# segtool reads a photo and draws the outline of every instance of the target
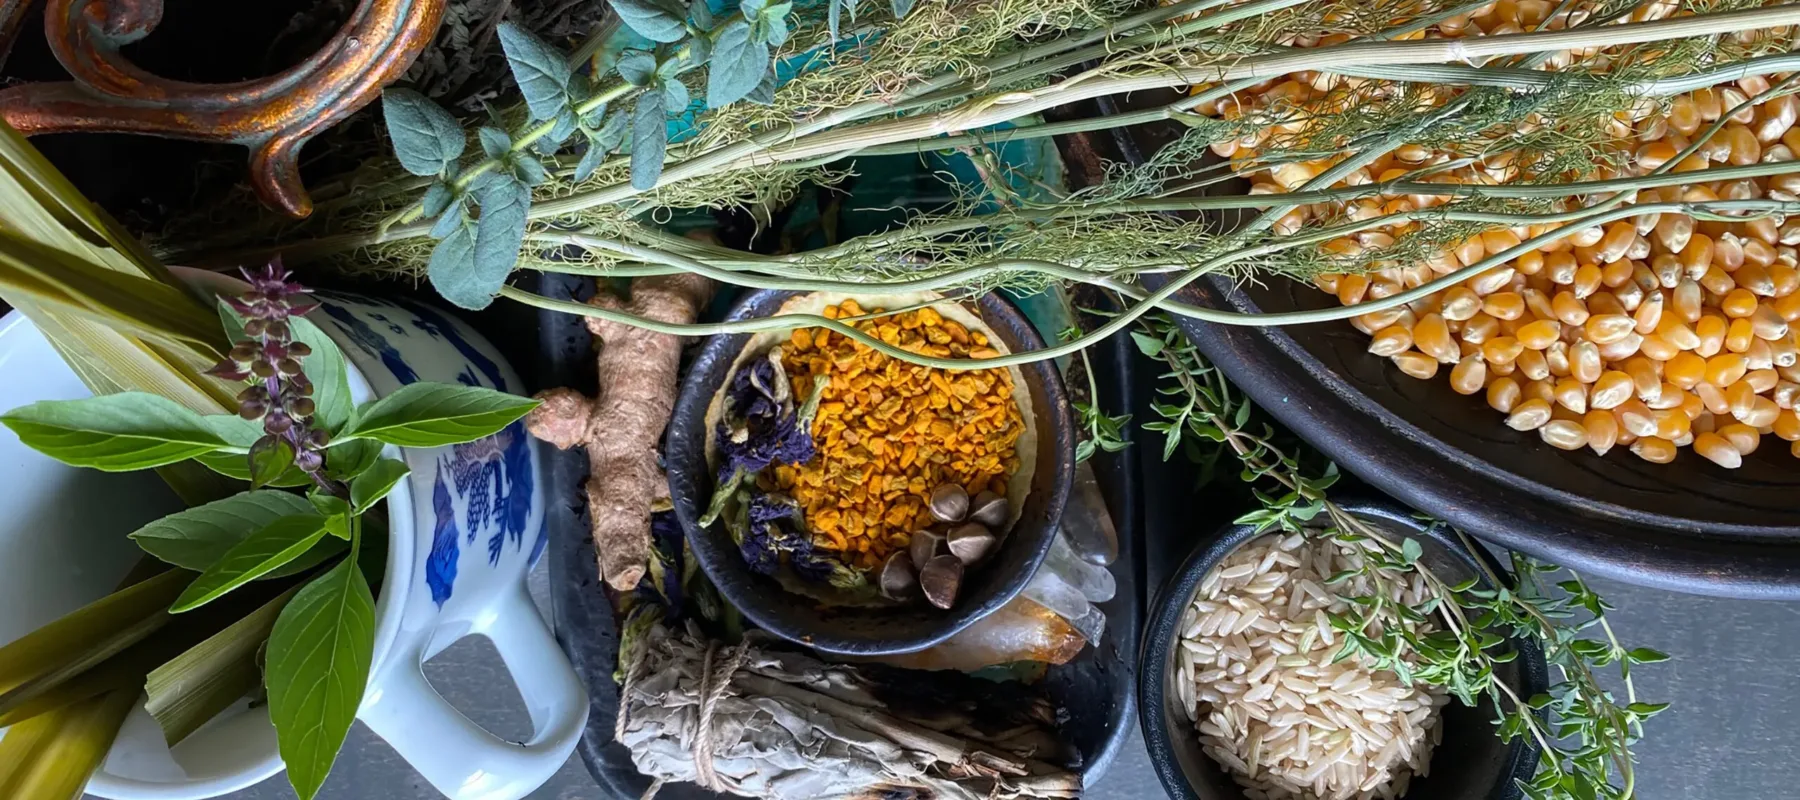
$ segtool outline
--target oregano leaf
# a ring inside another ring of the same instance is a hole
[[[429,232],[430,236],[435,239],[443,240],[449,237],[460,227],[465,226],[466,219],[460,206],[446,212],[438,219]]]
[[[559,146],[566,142],[579,126],[579,120],[573,108],[564,108],[556,115],[551,131],[539,142],[548,142],[553,146]]]
[[[602,104],[589,111],[581,117],[580,121],[582,125],[588,128],[598,128],[606,118],[607,104]]]
[[[779,46],[785,42],[789,34],[786,17],[791,7],[791,3],[780,3],[767,8],[757,21],[755,27],[758,39],[772,46]]]
[[[529,187],[509,175],[492,183],[476,197],[481,210],[471,237],[466,226],[439,244],[440,251],[454,243],[459,249],[441,265],[435,251],[427,272],[433,285],[445,299],[460,307],[477,310],[490,305],[515,265],[524,234],[530,197]]]
[[[512,72],[533,120],[546,120],[554,118],[568,107],[571,70],[564,55],[525,28],[509,20],[498,25],[498,36]]]
[[[454,191],[444,182],[440,181],[432,184],[426,191],[421,203],[423,214],[429,217],[435,217],[447,210],[456,197]]]
[[[909,14],[914,6],[916,0],[891,0],[892,11],[895,18],[899,19],[903,18]]]
[[[652,0],[611,0],[611,5],[621,21],[635,32],[653,41],[664,43],[676,42],[686,37],[688,32],[685,22],[677,15]]]
[[[463,154],[465,144],[464,132],[453,116],[421,93],[406,89],[387,89],[382,94],[383,113],[388,132],[402,167],[412,174],[423,176],[437,176]]]
[[[635,104],[630,167],[632,187],[640,191],[646,191],[654,188],[660,179],[667,145],[666,112],[666,95],[662,92],[646,92],[638,97]]]
[[[758,85],[747,94],[744,99],[755,104],[768,106],[773,104],[776,86],[776,76],[774,70],[765,71]]]
[[[742,21],[734,21],[722,29],[716,39],[713,58],[709,67],[707,91],[707,103],[710,108],[720,108],[744,97],[757,88],[769,70],[771,55],[767,45],[752,38],[750,25]]]
[[[485,154],[490,158],[498,159],[507,155],[511,149],[511,138],[505,131],[499,128],[490,126],[483,126],[478,131],[478,139]]]
[[[574,182],[579,183],[586,181],[604,161],[608,152],[608,148],[602,147],[596,139],[591,139],[589,144],[578,163],[573,176]]]
[[[534,158],[520,158],[515,161],[514,168],[514,173],[518,180],[528,186],[537,186],[549,179],[549,173],[542,163]]]
[[[828,0],[828,30],[830,37],[834,41],[840,38],[842,7],[847,2],[852,3],[856,0]],[[1086,460],[1078,455],[1077,461]]]
[[[626,50],[620,56],[617,63],[617,69],[621,77],[628,83],[634,86],[646,86],[652,82],[656,74],[657,64],[653,54],[640,50]]]
[[[625,141],[628,131],[629,118],[626,114],[620,113],[611,116],[592,139],[606,152],[612,152],[617,150]]]
[[[435,247],[427,264],[427,277],[435,291],[454,304],[463,307],[486,304],[481,301],[484,295],[474,279],[474,226],[459,220]]]
[[[689,17],[696,27],[704,31],[711,31],[715,21],[707,0],[692,0],[689,5]]]
[[[671,77],[664,80],[662,89],[668,109],[678,113],[686,108],[692,102],[687,85],[677,78]]]

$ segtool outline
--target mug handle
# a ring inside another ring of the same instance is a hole
[[[491,611],[478,617],[464,635],[474,632],[488,636],[501,656],[529,712],[534,732],[532,740],[519,744],[500,739],[462,715],[430,685],[422,671],[424,636],[394,655],[391,665],[373,686],[357,716],[449,800],[517,800],[545,783],[565,764],[585,726],[588,710],[588,696],[521,582],[500,595]]]

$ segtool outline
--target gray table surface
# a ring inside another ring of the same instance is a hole
[[[1642,697],[1675,704],[1654,722],[1638,749],[1640,797],[1650,800],[1755,800],[1800,796],[1800,692],[1794,691],[1793,666],[1800,651],[1800,603],[1763,603],[1679,595],[1597,580],[1594,585],[1617,609],[1611,617],[1618,634],[1630,646],[1649,646],[1673,655],[1671,662],[1641,669],[1635,676]],[[490,645],[466,639],[429,663],[425,669],[435,686],[463,712],[499,735],[523,738],[530,733],[523,706],[511,685]],[[430,800],[439,796],[393,750],[359,724],[352,732],[343,755],[319,797],[328,800]],[[1096,800],[1140,800],[1162,795],[1136,731],[1121,756],[1086,797]],[[541,800],[605,800],[578,759],[574,758],[531,798]],[[234,800],[270,800],[294,797],[282,776],[230,796]],[[540,567],[532,588],[543,604],[545,578]]]

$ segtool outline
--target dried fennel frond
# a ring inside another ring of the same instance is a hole
[[[1060,747],[1051,731],[1054,715],[1044,703],[1025,702],[990,683],[976,708],[955,700],[944,702],[945,677],[913,679],[916,673],[880,668],[827,664],[803,654],[766,648],[760,639],[732,647],[713,641],[691,624],[683,631],[641,617],[629,624],[621,656],[626,662],[618,735],[641,772],[663,783],[691,781],[722,792],[774,800],[875,797],[911,790],[916,797],[955,800],[1078,797],[1081,777],[1047,761]],[[895,697],[912,696],[905,709]],[[975,730],[976,726],[993,726],[992,733]]]

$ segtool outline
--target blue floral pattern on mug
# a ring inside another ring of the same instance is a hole
[[[438,456],[432,491],[433,528],[430,550],[424,565],[424,576],[434,603],[440,607],[453,596],[463,548],[481,545],[490,566],[497,566],[509,543],[515,551],[522,549],[530,521],[535,475],[529,436],[519,421],[494,436],[449,448],[449,454]],[[404,384],[422,379],[388,337],[422,336],[447,343],[465,360],[455,379],[464,384],[509,390],[499,364],[471,344],[452,320],[436,310],[418,303],[399,304],[348,297],[343,304],[331,302],[332,294],[321,291],[322,309],[333,325]],[[528,563],[535,564],[547,544],[547,526],[540,524]]]

